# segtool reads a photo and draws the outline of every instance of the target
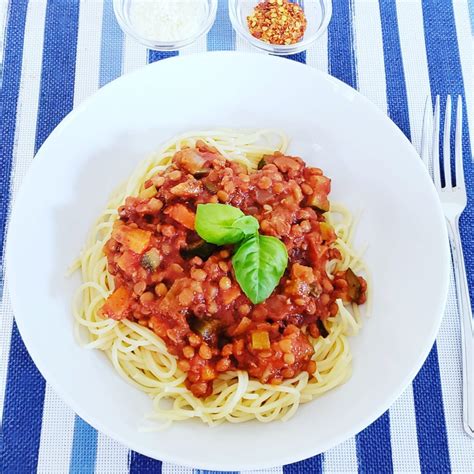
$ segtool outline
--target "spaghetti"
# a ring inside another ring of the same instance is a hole
[[[114,193],[104,211],[96,222],[78,259],[71,270],[80,270],[83,282],[75,297],[73,308],[78,338],[86,333],[87,341],[84,347],[99,349],[105,352],[119,374],[137,388],[149,394],[153,401],[153,411],[150,417],[167,425],[174,421],[197,418],[210,425],[220,424],[225,421],[236,423],[256,419],[265,423],[277,419],[287,420],[294,414],[300,403],[305,403],[345,382],[351,375],[351,354],[347,337],[357,333],[361,323],[359,305],[355,302],[344,302],[342,297],[336,300],[336,311],[324,321],[328,337],[314,337],[310,333],[306,334],[313,350],[311,357],[315,371],[310,375],[305,369],[276,383],[265,383],[253,377],[245,370],[230,370],[219,374],[212,382],[212,393],[204,397],[195,396],[186,386],[187,374],[181,368],[178,357],[170,353],[165,340],[148,327],[126,318],[120,320],[105,318],[102,310],[106,301],[115,289],[114,277],[109,273],[108,260],[103,248],[111,238],[115,222],[119,219],[119,210],[128,196],[138,196],[145,191],[145,183],[167,169],[178,151],[195,146],[198,140],[202,140],[229,161],[240,163],[251,170],[256,170],[262,156],[276,152],[285,153],[288,143],[287,138],[282,134],[269,130],[262,130],[252,133],[229,131],[207,131],[184,134],[164,144],[158,152],[141,163],[127,182]],[[332,204],[330,212],[325,212],[325,221],[333,227],[336,237],[333,245],[342,257],[328,260],[326,266],[327,277],[333,281],[336,275],[348,271],[368,273],[360,256],[352,249],[353,223],[350,213],[342,207]]]

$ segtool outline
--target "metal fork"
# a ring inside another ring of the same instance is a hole
[[[452,103],[450,94],[446,100],[445,117],[443,135],[443,154],[442,158],[444,174],[444,186],[442,182],[439,149],[441,131],[440,126],[440,97],[436,96],[434,118],[431,111],[431,102],[429,96],[426,102],[423,123],[421,154],[424,163],[431,174],[434,184],[439,196],[446,219],[454,266],[455,279],[458,307],[461,319],[463,370],[463,422],[465,431],[474,438],[474,329],[472,312],[459,228],[459,219],[467,204],[467,198],[464,177],[462,146],[462,99],[459,95],[457,101],[455,136],[455,186],[452,181],[450,144]]]

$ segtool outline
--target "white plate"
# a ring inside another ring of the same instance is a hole
[[[268,56],[227,53],[217,53],[166,60],[149,66],[108,85],[64,119],[40,149],[18,195],[8,235],[8,275],[13,308],[22,337],[39,370],[61,397],[88,423],[136,451],[158,459],[206,469],[229,470],[257,469],[294,462],[321,453],[363,429],[388,409],[420,369],[434,341],[444,309],[448,280],[448,247],[444,221],[434,188],[416,153],[397,127],[363,96],[337,80],[298,63]],[[250,128],[270,127],[285,130],[292,139],[291,150],[311,164],[321,166],[333,180],[332,199],[346,204],[354,212],[362,211],[356,242],[369,245],[365,258],[372,272],[373,312],[358,336],[351,339],[355,367],[351,381],[324,396],[300,407],[296,415],[288,422],[228,424],[210,428],[198,422],[177,423],[165,432],[144,433],[139,430],[144,415],[150,411],[152,401],[119,377],[102,352],[80,348],[73,337],[71,298],[80,278],[65,278],[66,269],[81,249],[89,228],[105,204],[111,191],[130,174],[136,164],[161,142],[180,132],[217,127]]]

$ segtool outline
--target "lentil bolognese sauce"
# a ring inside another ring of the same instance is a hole
[[[84,281],[75,308],[76,320],[90,331],[90,346],[105,349],[120,374],[155,397],[155,414],[170,421],[196,416],[211,424],[223,421],[267,420],[290,417],[299,404],[343,382],[350,373],[350,357],[345,336],[358,326],[358,306],[366,302],[367,281],[356,273],[364,270],[361,260],[350,248],[350,223],[333,221],[328,198],[331,182],[319,168],[307,166],[302,159],[285,153],[286,143],[282,138],[275,150],[256,143],[270,133],[263,131],[235,145],[244,135],[197,134],[176,140],[157,156],[148,160],[132,178],[132,186],[120,191],[102,217],[76,267],[81,267]],[[203,240],[196,230],[196,212],[200,205],[223,204],[257,220],[261,235],[279,239],[287,250],[287,264],[263,301],[256,301],[236,277],[233,257],[239,244],[218,245]],[[159,402],[164,398],[172,398],[171,408],[163,408]]]

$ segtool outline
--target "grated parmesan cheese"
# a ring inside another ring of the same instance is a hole
[[[207,2],[203,0],[132,0],[129,11],[129,17],[132,25],[138,34],[146,39],[160,41],[178,41],[190,37],[198,31],[205,17],[207,5]]]

